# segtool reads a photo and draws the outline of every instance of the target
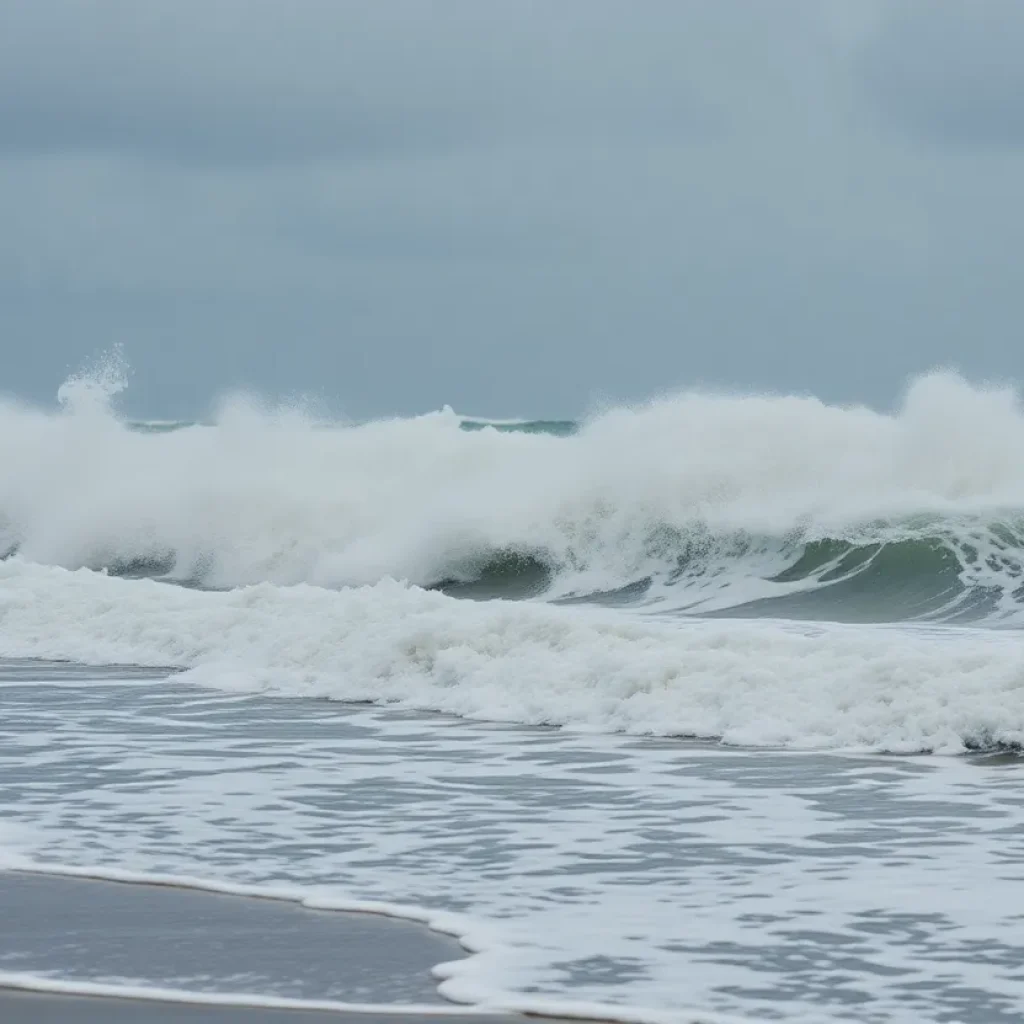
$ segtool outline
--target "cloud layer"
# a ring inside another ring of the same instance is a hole
[[[1024,10],[1012,0],[991,0],[976,11],[954,1],[784,0],[770,5],[592,0],[437,0],[155,1],[57,0],[10,9],[0,41],[0,338],[7,352],[0,388],[48,399],[67,369],[111,342],[123,342],[135,368],[134,401],[152,415],[196,412],[221,389],[244,383],[270,393],[314,390],[355,415],[434,408],[445,401],[486,414],[573,414],[599,395],[630,398],[696,382],[818,391],[828,397],[886,400],[910,372],[949,361],[982,376],[1020,374],[1021,271],[1017,257],[1024,221],[1017,198],[1024,162]]]

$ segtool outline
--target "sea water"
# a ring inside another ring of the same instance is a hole
[[[341,908],[380,903],[461,934],[475,953],[447,965],[439,985],[448,998],[487,1006],[553,1010],[608,1003],[629,1018],[666,1010],[685,1021],[696,1007],[754,1020],[1012,1021],[1024,998],[1024,802],[1015,761],[1004,757],[939,758],[727,749],[716,745],[461,722],[457,719],[291,699],[211,693],[173,680],[108,679],[86,670],[54,670],[38,664],[6,672],[0,693],[0,812],[7,834],[7,864],[116,877],[148,876]],[[202,976],[169,973],[174,963],[142,960],[126,983],[205,992],[225,989],[208,971]],[[306,985],[264,968],[258,995],[351,1000],[341,981]],[[55,971],[53,960],[7,959],[6,969]],[[65,963],[58,976],[97,981],[88,957],[79,968]]]
[[[1024,649],[1021,638],[1024,419],[1016,395],[937,374],[914,383],[896,414],[832,407],[804,398],[685,395],[573,425],[468,424],[452,412],[350,427],[235,400],[207,424],[139,430],[111,412],[108,388],[72,382],[59,411],[0,407],[0,657],[0,858],[8,867],[178,882],[332,908],[373,908],[458,934],[468,954],[435,970],[442,996],[474,1006],[649,1020],[1014,1021],[1024,1005],[1024,881],[1019,749],[1024,739]],[[64,979],[214,992],[223,983],[152,966],[116,980],[67,963]],[[295,979],[262,974],[263,996],[295,997]],[[53,979],[55,967],[14,953],[10,970]],[[302,998],[345,1001],[347,993],[328,984],[299,992]]]

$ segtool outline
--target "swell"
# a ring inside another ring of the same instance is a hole
[[[944,621],[954,623],[1013,623],[1024,606],[1024,546],[1000,540],[1011,531],[1003,524],[969,527],[958,523],[959,530],[898,540],[856,541],[824,538],[804,543],[791,539],[732,540],[724,552],[684,541],[658,571],[602,589],[575,586],[572,572],[541,554],[503,551],[463,567],[462,576],[444,578],[429,586],[454,596],[480,599],[545,597],[558,603],[592,603],[703,615],[750,616],[854,622]],[[983,555],[978,537],[987,535],[988,554]],[[765,567],[770,562],[785,566],[777,571]]]

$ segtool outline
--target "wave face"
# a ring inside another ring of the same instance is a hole
[[[860,621],[944,620],[1016,624],[1024,599],[1024,416],[1013,390],[977,388],[950,374],[934,374],[915,380],[895,414],[829,406],[811,398],[685,394],[634,408],[612,410],[580,424],[471,421],[451,411],[353,426],[324,423],[292,409],[267,409],[248,399],[227,400],[209,425],[126,424],[110,410],[110,381],[72,381],[62,389],[62,408],[53,414],[10,404],[0,405],[0,549],[34,563],[160,577],[215,589],[267,582],[340,588],[394,578],[460,595],[611,603],[667,612]]]

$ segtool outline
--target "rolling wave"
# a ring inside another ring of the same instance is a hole
[[[894,526],[878,531],[884,539],[854,541],[828,538],[805,542],[798,539],[706,538],[703,544],[681,538],[674,552],[666,552],[664,563],[649,574],[602,589],[538,553],[502,551],[463,566],[463,572],[431,585],[453,596],[476,598],[542,598],[559,603],[583,602],[701,615],[750,616],[854,622],[938,621],[1014,625],[1024,610],[1024,541],[1017,538],[1020,528],[1005,524],[962,523],[953,528],[893,540]]]
[[[0,404],[0,551],[42,564],[164,579],[214,590],[261,583],[347,587],[393,578],[458,596],[612,604],[655,612],[878,622],[922,619],[1015,624],[1024,610],[1024,417],[1013,390],[976,387],[949,373],[915,379],[896,413],[830,406],[811,398],[684,394],[580,421],[485,421],[442,412],[357,425],[325,424],[291,408],[269,409],[248,398],[228,399],[208,424],[126,423],[111,408],[118,378],[69,381],[61,390],[61,408],[53,412]]]

